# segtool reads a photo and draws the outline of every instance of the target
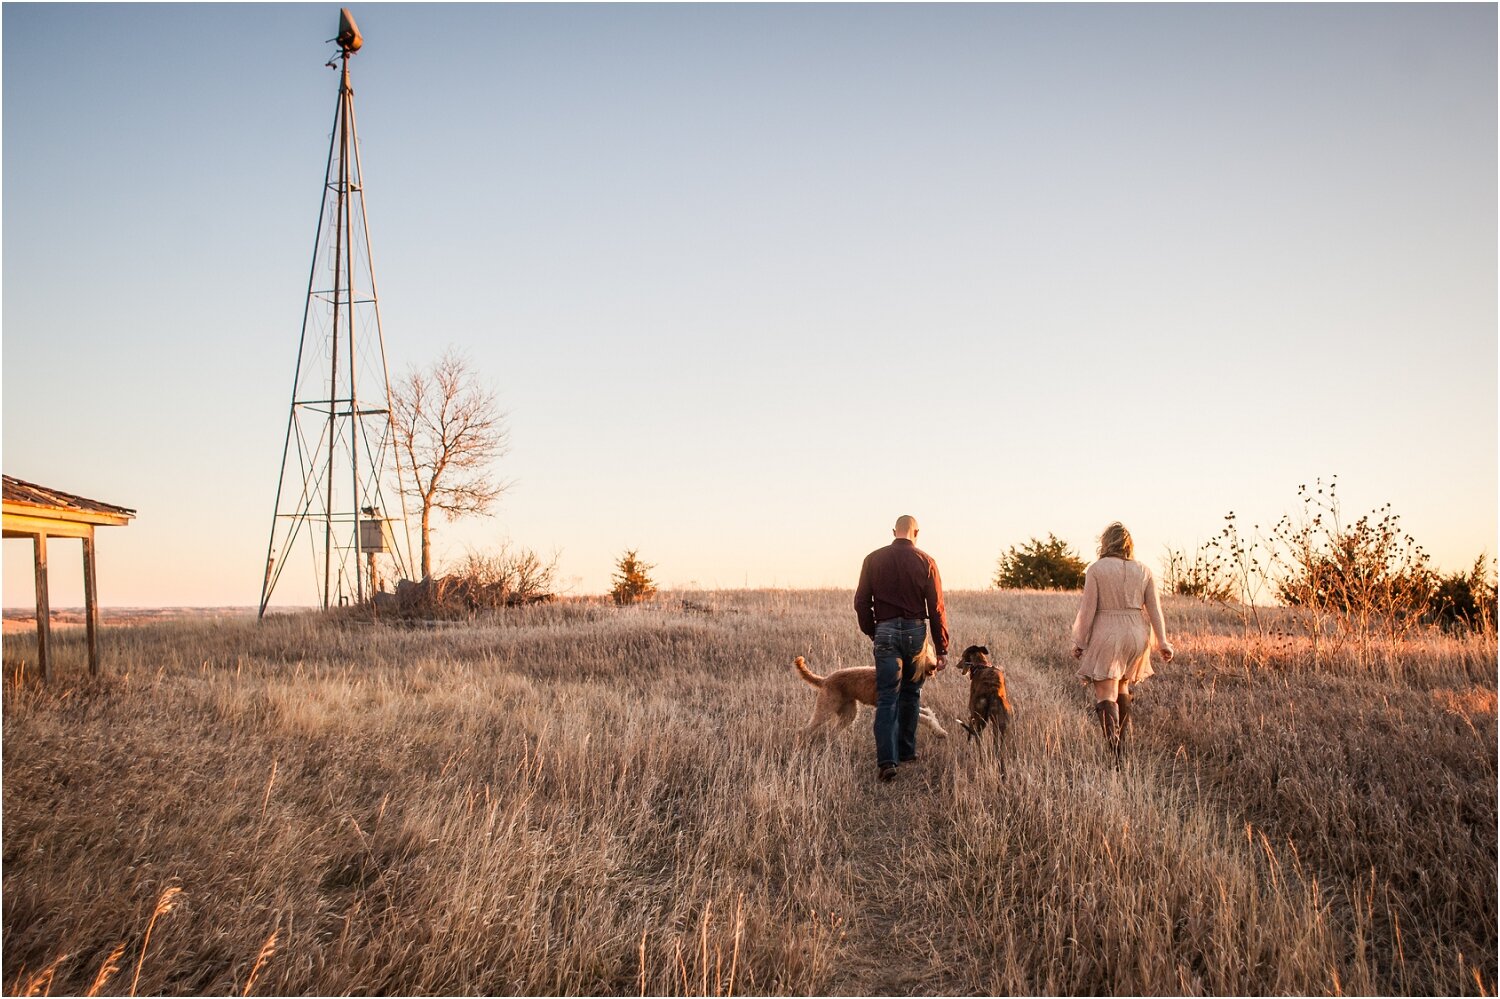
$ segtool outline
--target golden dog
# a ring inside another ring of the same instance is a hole
[[[803,737],[811,737],[831,723],[834,732],[841,731],[854,721],[861,703],[874,707],[877,699],[875,666],[838,669],[825,677],[813,673],[802,656],[797,656],[793,665],[806,682],[819,689],[811,720],[803,731]],[[930,638],[914,661],[917,678],[925,680],[937,665]],[[929,727],[938,737],[948,737],[936,716],[926,705],[919,708],[919,724]]]

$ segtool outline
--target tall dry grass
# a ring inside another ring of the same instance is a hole
[[[82,679],[80,639],[61,637],[62,678],[46,689],[25,678],[31,640],[6,639],[4,706],[4,985],[9,992],[546,994],[1487,993],[1496,989],[1496,665],[1492,640],[1431,639],[1392,654],[1402,667],[1371,676],[1349,669],[1309,670],[1291,639],[1243,638],[1233,611],[1168,601],[1179,658],[1141,689],[1138,733],[1123,769],[1107,767],[1065,647],[1074,596],[1034,593],[952,595],[954,642],[985,642],[1005,666],[1016,715],[1004,764],[956,740],[922,743],[923,759],[888,786],[875,783],[868,710],[850,732],[808,752],[792,736],[810,714],[812,692],[789,668],[800,653],[819,671],[867,662],[845,591],[669,595],[641,607],[572,603],[518,609],[471,625],[398,629],[342,617],[171,623],[105,633],[111,675],[96,684]],[[929,683],[923,699],[951,718],[965,704],[966,682],[950,670]]]

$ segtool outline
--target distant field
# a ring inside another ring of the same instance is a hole
[[[124,626],[192,619],[207,619],[254,616],[257,610],[253,607],[224,607],[208,608],[195,607],[191,608],[102,608],[100,612],[101,626]],[[5,608],[3,612],[3,633],[7,635],[29,632],[34,634],[37,615],[33,609]],[[79,627],[85,624],[85,610],[81,608],[55,608],[50,609],[49,620],[53,629]]]
[[[789,665],[800,654],[819,672],[868,661],[845,591],[673,593],[632,609],[582,601],[535,607],[466,625],[401,628],[319,616],[181,618],[104,631],[108,677],[86,680],[81,630],[58,634],[58,679],[43,689],[29,677],[35,642],[26,632],[4,638],[3,952],[6,993],[556,994],[1092,994],[1493,994],[1497,985],[1495,638],[1427,638],[1386,652],[1364,671],[1336,655],[1315,672],[1307,648],[1267,627],[1247,636],[1235,611],[1169,600],[1166,613],[1180,657],[1142,688],[1137,736],[1122,771],[1108,766],[1065,647],[1076,597],[1034,593],[952,594],[954,643],[985,642],[1005,665],[1017,714],[1003,765],[957,740],[921,742],[922,760],[890,785],[876,784],[867,709],[850,731],[811,752],[796,743],[814,694]],[[968,682],[951,670],[929,683],[924,699],[948,719],[961,712]]]

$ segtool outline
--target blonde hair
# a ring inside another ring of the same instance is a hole
[[[1099,538],[1098,553],[1099,558],[1112,557],[1118,557],[1129,560],[1133,558],[1133,540],[1130,533],[1121,522],[1116,521],[1108,525]]]

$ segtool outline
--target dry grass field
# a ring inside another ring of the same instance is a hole
[[[1180,657],[1142,688],[1137,734],[1120,771],[1108,765],[1065,644],[1076,596],[994,592],[951,595],[954,643],[986,642],[1006,668],[1016,715],[1003,759],[921,734],[923,759],[888,786],[876,783],[867,708],[852,729],[811,751],[796,744],[814,696],[789,665],[800,654],[819,672],[868,662],[846,591],[667,594],[647,606],[553,603],[463,625],[412,628],[312,616],[153,623],[104,633],[112,674],[95,684],[82,676],[82,631],[58,633],[62,675],[44,689],[26,675],[35,641],[16,634],[4,640],[3,984],[8,993],[815,994],[1490,994],[1497,988],[1495,638],[1425,638],[1359,667],[1335,656],[1313,671],[1309,649],[1268,629],[1246,637],[1236,611],[1169,599],[1166,613]],[[929,682],[924,700],[952,719],[966,702],[966,680],[951,670]]]

